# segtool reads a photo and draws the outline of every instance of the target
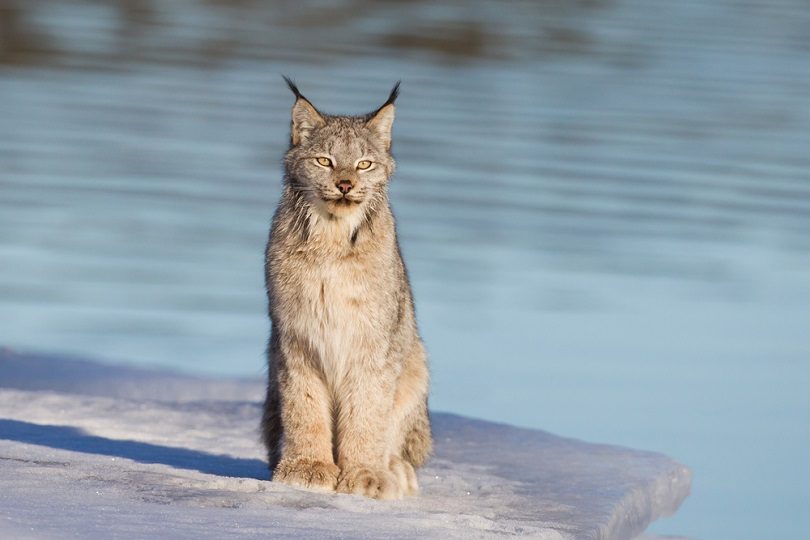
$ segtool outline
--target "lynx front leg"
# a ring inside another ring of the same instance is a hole
[[[295,342],[283,346],[284,362],[280,362],[278,376],[284,442],[280,460],[274,471],[273,479],[292,485],[311,488],[333,490],[336,486],[339,469],[334,463],[332,448],[332,419],[329,393],[320,374],[313,365],[311,356],[306,354],[306,349]]]
[[[389,423],[393,405],[393,381],[385,381],[382,373],[372,374],[365,373],[362,381],[351,381],[354,391],[345,393],[339,405],[337,432],[337,445],[338,461],[341,471],[336,491],[382,499],[397,499],[403,497],[403,488],[399,479],[389,469],[390,424]]]

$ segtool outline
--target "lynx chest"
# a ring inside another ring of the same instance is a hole
[[[385,348],[386,336],[390,332],[391,292],[392,285],[380,269],[369,267],[364,259],[348,257],[306,262],[306,266],[287,282],[283,289],[281,303],[285,305],[283,325],[308,341],[314,356],[311,360],[319,365],[330,384],[334,386],[340,385],[353,368],[373,362]]]

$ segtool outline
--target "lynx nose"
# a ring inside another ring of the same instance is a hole
[[[353,185],[351,181],[347,179],[343,179],[345,180],[341,180],[337,183],[337,187],[344,196],[349,193],[353,187]]]

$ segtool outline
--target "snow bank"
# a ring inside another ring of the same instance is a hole
[[[513,535],[552,539],[618,539],[635,537],[654,519],[674,512],[690,490],[690,471],[663,455],[557,437],[545,432],[522,429],[434,412],[436,455],[419,473],[422,495],[402,501],[378,502],[352,496],[309,492],[269,482],[257,433],[262,382],[204,379],[2,351],[0,355],[0,536],[7,538],[76,538],[99,537],[145,538],[344,537],[358,538],[401,537],[458,538]]]

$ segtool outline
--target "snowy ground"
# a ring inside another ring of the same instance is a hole
[[[0,538],[191,538],[296,537],[305,536],[362,538],[393,537],[461,538],[508,535],[555,539],[580,538],[630,538],[642,532],[652,520],[675,511],[689,492],[691,474],[687,468],[662,455],[562,438],[545,432],[521,429],[439,413],[433,415],[437,450],[434,459],[420,472],[421,496],[397,502],[377,502],[353,496],[313,493],[269,482],[257,434],[261,381],[208,380],[51,357],[27,355],[0,350]]]

